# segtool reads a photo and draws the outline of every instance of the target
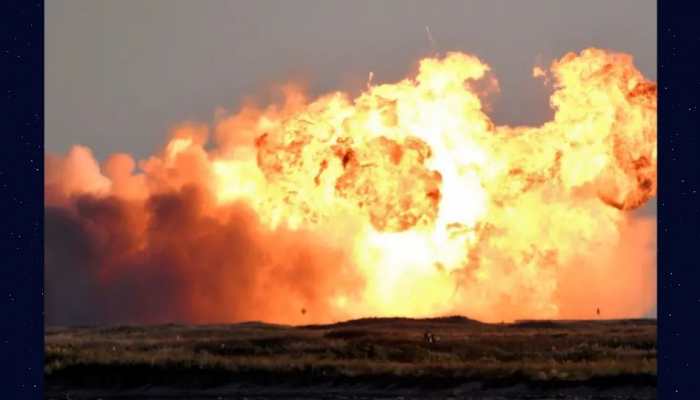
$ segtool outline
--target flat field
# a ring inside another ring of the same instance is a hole
[[[92,327],[47,327],[45,341],[45,376],[46,398],[55,399],[109,398],[150,399],[282,399],[422,399],[455,398],[496,399],[655,399],[657,349],[655,320],[539,321],[523,321],[510,324],[488,324],[461,317],[430,319],[381,318],[355,320],[336,324],[293,327],[252,322],[228,325],[187,326],[183,325]],[[431,332],[436,340],[431,343],[425,340],[425,332]]]

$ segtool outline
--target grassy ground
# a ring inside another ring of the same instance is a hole
[[[485,324],[459,317],[426,320],[396,319],[368,319],[324,326],[291,327],[252,323],[218,326],[138,326],[66,328],[47,327],[45,369],[47,387],[132,387],[143,385],[192,386],[208,387],[236,382],[314,384],[329,382],[393,382],[398,384],[435,386],[476,381],[493,385],[533,384],[538,385],[639,385],[654,386],[656,381],[656,322],[652,320],[525,322],[510,324]],[[422,337],[427,329],[440,338],[435,344],[426,343]]]

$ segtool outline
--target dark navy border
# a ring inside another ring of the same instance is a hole
[[[2,272],[0,279],[0,399],[43,399],[42,387],[43,373],[43,102],[44,70],[43,1],[27,0],[5,0],[0,2],[0,198],[2,216],[0,220],[0,268]]]
[[[700,85],[700,10],[696,2],[659,0],[657,4],[658,15],[659,139],[659,156],[658,247],[658,336],[659,342],[658,385],[659,399],[700,399],[700,260],[700,162],[700,105],[699,101]]]
[[[43,1],[4,0],[0,14],[0,122],[0,198],[3,214],[0,240],[2,276],[0,282],[0,399],[42,399],[43,359],[43,65]],[[658,232],[659,254],[658,299],[659,337],[659,399],[700,399],[700,253],[700,164],[700,112],[697,93],[700,93],[700,36],[696,27],[700,22],[700,11],[692,8],[693,1],[660,1],[658,5],[659,86],[659,225]]]

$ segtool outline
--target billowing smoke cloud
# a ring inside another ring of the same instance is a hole
[[[195,186],[185,186],[180,191],[155,195],[138,205],[114,196],[100,198],[93,195],[82,195],[74,199],[70,208],[48,206],[46,210],[46,266],[47,322],[51,324],[79,324],[121,322],[220,322],[261,319],[297,322],[313,320],[313,315],[343,317],[330,307],[330,300],[340,293],[350,293],[361,284],[361,277],[351,269],[343,248],[316,234],[283,229],[271,230],[261,225],[255,213],[242,202],[226,206],[226,218],[220,221],[204,214],[207,193]],[[305,318],[302,310],[314,314]]]
[[[639,317],[655,307],[655,222],[630,214],[656,194],[656,85],[643,77],[626,55],[591,49],[556,60],[548,72],[538,68],[534,74],[553,86],[554,119],[539,127],[495,126],[483,110],[480,94],[498,86],[487,65],[474,56],[458,53],[422,60],[416,76],[394,84],[372,85],[353,100],[343,93],[332,93],[310,101],[294,86],[283,87],[284,102],[263,108],[250,104],[232,115],[221,115],[210,132],[209,126],[187,122],[175,128],[161,152],[138,162],[127,154],[116,154],[99,164],[86,147],[76,146],[65,155],[46,155],[46,310],[48,324],[267,321],[291,323],[326,322],[346,318],[389,315],[422,316],[458,313],[493,322],[523,318],[588,318],[600,307],[604,317]]]

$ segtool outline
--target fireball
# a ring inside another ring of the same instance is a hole
[[[148,272],[157,245],[183,252],[175,274],[190,283],[175,292],[180,318],[196,321],[258,319],[295,323],[370,316],[426,316],[461,314],[490,322],[520,318],[583,318],[599,306],[610,316],[640,316],[655,304],[652,274],[654,225],[629,214],[656,194],[657,136],[656,84],[642,77],[629,55],[589,48],[554,61],[547,72],[538,66],[533,74],[552,82],[554,119],[539,126],[502,126],[494,124],[484,110],[477,83],[490,77],[490,67],[476,56],[457,52],[421,60],[416,74],[396,83],[370,84],[355,99],[340,91],[311,99],[293,85],[285,88],[286,102],[265,107],[248,106],[218,121],[213,128],[188,123],[177,129],[162,152],[138,163],[126,154],[115,155],[100,166],[85,147],[76,147],[64,157],[47,155],[47,205],[75,210],[79,198],[115,199],[133,216],[120,232],[130,238],[119,257],[109,254],[95,261],[100,272],[97,285],[110,286],[114,280],[135,279]],[[198,194],[187,201],[198,204],[184,216],[175,212],[171,218],[198,221],[187,225],[186,243],[159,241],[152,204],[157,197],[189,191],[194,186]],[[209,227],[244,223],[247,237],[256,238],[241,250],[237,235],[215,234]],[[228,241],[237,251],[232,262],[222,250],[218,262],[199,255],[214,242],[224,250]],[[238,207],[248,209],[246,219],[236,218]]]

